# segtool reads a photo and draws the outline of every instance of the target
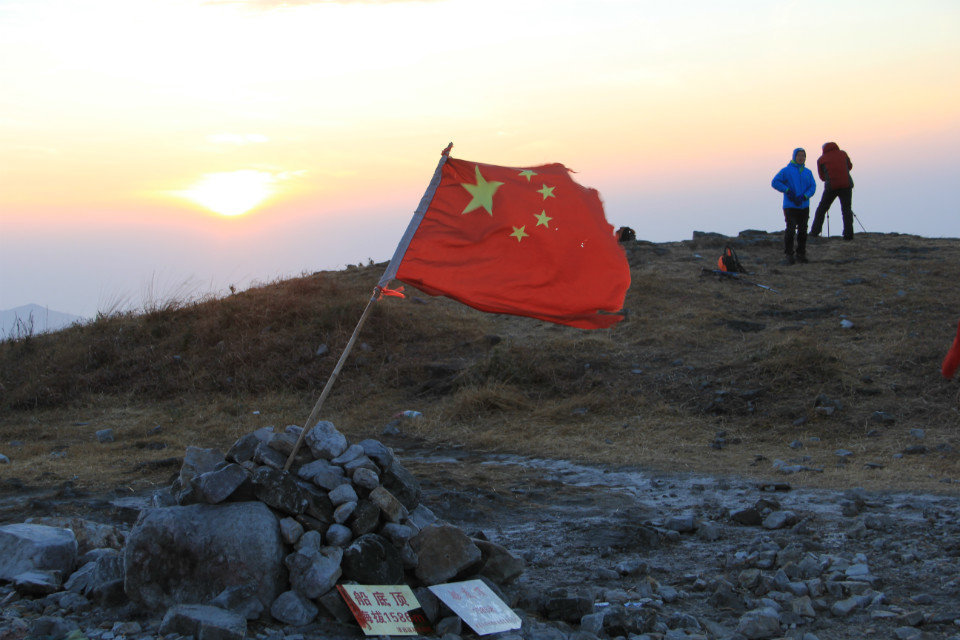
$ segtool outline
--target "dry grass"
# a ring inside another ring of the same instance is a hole
[[[732,474],[812,486],[960,492],[960,396],[956,382],[940,379],[938,366],[957,328],[956,293],[960,240],[861,233],[853,243],[826,240],[810,245],[811,264],[783,267],[777,233],[731,241],[754,280],[779,292],[700,273],[713,267],[726,239],[718,238],[655,245],[641,241],[628,245],[634,280],[627,299],[630,319],[607,331],[587,332],[528,319],[484,314],[447,300],[422,297],[377,302],[323,412],[352,438],[376,437],[399,410],[418,409],[424,417],[401,425],[406,436],[438,444],[673,471]],[[89,488],[166,484],[186,445],[228,447],[238,435],[264,425],[300,424],[310,411],[364,307],[383,264],[315,274],[254,288],[223,299],[157,305],[141,314],[104,314],[91,324],[50,335],[30,335],[0,343],[0,451],[12,459],[0,472],[31,484],[51,485],[68,480]],[[780,476],[772,464],[779,459],[821,470]],[[114,428],[116,442],[98,444],[96,430]],[[927,447],[927,454],[896,456],[917,443]],[[878,410],[894,416],[892,425],[875,421]],[[922,442],[909,434],[914,427],[926,430]],[[835,454],[839,448],[853,452],[847,463]],[[726,447],[709,446],[722,431]]]

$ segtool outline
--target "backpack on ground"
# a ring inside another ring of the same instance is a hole
[[[721,271],[733,273],[746,273],[746,269],[741,264],[735,252],[728,245],[724,249],[723,253],[718,260],[718,267]]]

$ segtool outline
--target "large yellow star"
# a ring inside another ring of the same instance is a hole
[[[549,228],[549,221],[552,220],[552,217],[547,216],[543,210],[540,214],[533,214],[537,219],[537,226],[544,226]]]
[[[492,218],[493,198],[494,194],[498,188],[505,183],[493,181],[489,182],[481,175],[479,166],[475,167],[476,173],[477,185],[462,183],[461,184],[473,197],[461,214],[465,214],[478,208],[483,207]]]
[[[517,238],[519,243],[523,237],[530,237],[525,231],[525,225],[520,227],[513,227],[514,231],[509,235]]]
[[[538,175],[537,174],[537,173],[531,170],[523,170],[518,173],[522,177],[526,177],[529,183],[530,181],[532,176]]]
[[[553,193],[554,187],[548,187],[547,185],[543,185],[543,186],[538,192],[542,194],[544,200],[549,197],[555,197]]]

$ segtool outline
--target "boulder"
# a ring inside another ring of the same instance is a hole
[[[271,616],[282,623],[293,626],[302,626],[310,623],[317,615],[318,609],[310,600],[295,591],[288,591],[283,593],[275,600],[270,609]]]
[[[192,636],[198,640],[243,640],[246,634],[246,618],[237,614],[214,606],[191,604],[185,604],[172,607],[165,614],[159,629],[160,635],[178,634],[182,636]]]
[[[331,421],[320,421],[308,432],[304,439],[305,442],[315,457],[327,460],[332,460],[346,451],[348,447],[347,439],[336,428]]]
[[[480,562],[482,555],[480,550],[467,536],[463,531],[453,525],[429,525],[421,530],[411,541],[411,547],[418,556],[420,562],[414,574],[426,585],[436,585],[447,581]]]
[[[195,476],[214,470],[219,463],[223,462],[224,458],[223,454],[217,449],[208,449],[192,446],[188,446],[185,451],[184,458],[179,475],[179,483],[181,487],[185,488],[189,487],[192,480]]]
[[[151,611],[184,603],[208,602],[228,587],[252,583],[256,584],[255,595],[265,607],[270,606],[279,592],[283,569],[284,547],[277,516],[264,504],[255,502],[242,502],[217,505],[195,505],[154,509],[144,512],[129,535],[124,552],[125,581],[124,588],[129,598]]]
[[[290,584],[293,590],[312,600],[332,589],[342,574],[340,564],[345,552],[339,547],[325,547],[320,550],[305,545],[299,550],[285,558],[285,563],[289,570]]]
[[[59,571],[66,576],[74,570],[78,556],[78,544],[74,533],[70,530],[35,524],[22,523],[0,526],[0,580],[12,580],[15,576],[28,571]]]
[[[342,566],[344,579],[354,581],[360,584],[377,585],[389,585],[402,583],[404,571],[399,551],[383,537],[375,534],[366,534],[356,539],[343,552]]]
[[[118,550],[122,548],[124,537],[122,532],[112,525],[92,521],[77,517],[69,517],[50,516],[29,518],[24,522],[31,524],[39,524],[59,528],[72,530],[77,541],[78,552],[81,556],[95,549],[113,549]]]

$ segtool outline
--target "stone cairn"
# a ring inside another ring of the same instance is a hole
[[[0,527],[0,546],[17,551],[0,562],[0,579],[12,582],[19,592],[40,594],[64,591],[118,606],[130,601],[143,611],[164,616],[159,632],[197,635],[200,629],[219,629],[217,637],[244,638],[248,621],[270,617],[290,627],[328,619],[352,624],[353,618],[335,586],[339,583],[381,585],[406,584],[412,587],[428,620],[439,630],[459,630],[459,620],[425,587],[452,581],[480,578],[498,595],[523,572],[523,562],[501,546],[480,537],[472,538],[456,527],[437,518],[421,501],[420,485],[389,448],[373,438],[351,445],[330,421],[321,421],[306,435],[289,471],[282,470],[302,431],[297,425],[278,432],[269,426],[243,436],[224,455],[217,450],[188,447],[179,473],[171,486],[154,494],[152,507],[142,511],[121,548],[89,549],[79,555],[77,539],[71,530],[29,523]]]

